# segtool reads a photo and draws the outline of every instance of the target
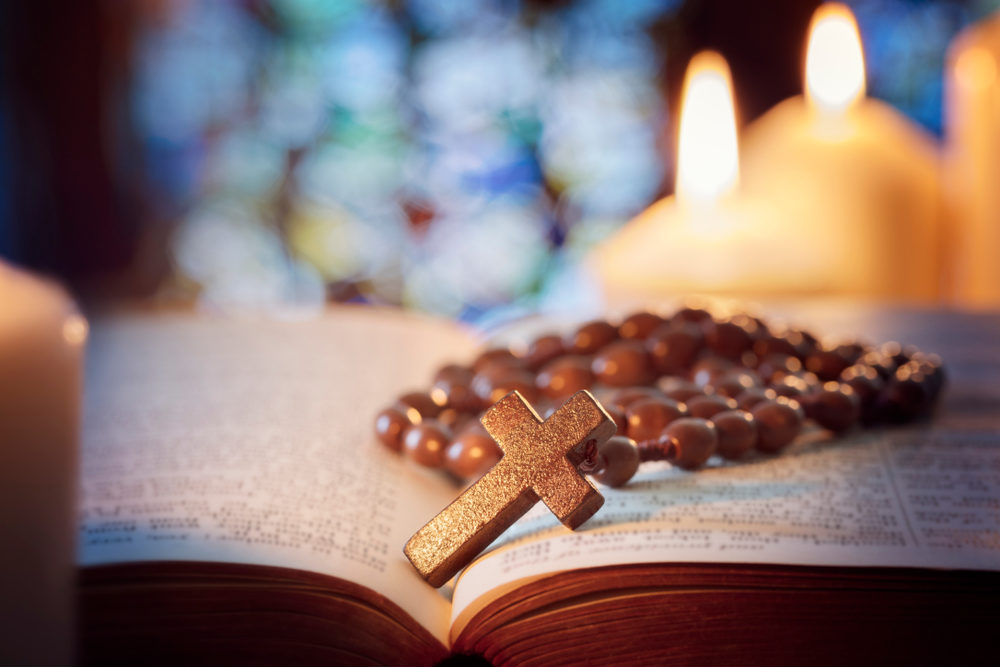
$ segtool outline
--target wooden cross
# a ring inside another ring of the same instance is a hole
[[[403,551],[416,569],[432,586],[440,587],[531,508],[538,500],[542,500],[564,525],[573,530],[591,517],[604,503],[603,495],[576,469],[584,458],[586,445],[592,441],[599,446],[616,432],[615,423],[588,391],[579,391],[544,422],[516,390],[492,406],[482,418],[482,423],[503,451],[502,459],[471,487],[411,537]]]

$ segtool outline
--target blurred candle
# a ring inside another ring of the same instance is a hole
[[[62,289],[0,263],[0,525],[3,531],[0,565],[0,623],[6,640],[0,642],[0,665],[68,665],[73,663],[73,614],[75,571],[74,550],[76,527],[75,504],[82,353],[88,327]]]
[[[955,233],[951,269],[956,302],[967,307],[994,309],[1000,305],[1000,160],[1000,12],[959,34],[949,50],[946,74],[947,187],[949,199],[949,212]]]
[[[942,219],[943,207],[939,152],[930,137],[886,104],[865,97],[865,76],[861,43],[856,21],[847,6],[832,3],[821,6],[813,16],[806,56],[806,94],[780,103],[747,128],[744,140],[744,171],[747,190],[772,202],[787,227],[799,227],[807,237],[806,244],[815,250],[824,292],[834,295],[915,302],[934,302],[942,292]]]
[[[810,271],[813,260],[808,249],[801,246],[798,227],[779,228],[767,207],[741,190],[736,119],[728,64],[715,52],[701,52],[689,64],[682,93],[675,196],[666,197],[649,207],[594,251],[587,261],[609,302],[618,304],[694,294],[733,296],[758,296],[815,290]]]

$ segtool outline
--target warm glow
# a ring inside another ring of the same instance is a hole
[[[847,6],[837,3],[828,3],[818,8],[812,19],[806,57],[806,96],[815,107],[828,112],[841,112],[865,95],[865,78],[864,63],[859,31],[855,18]]]
[[[977,90],[984,89],[993,84],[997,74],[997,67],[993,55],[983,47],[977,46],[961,52],[955,64],[955,71],[956,77],[960,84],[970,89]]]
[[[66,342],[72,345],[81,345],[86,342],[89,330],[89,326],[87,321],[83,316],[76,314],[71,314],[63,321],[62,332],[63,337]]]
[[[688,66],[682,94],[679,130],[676,196],[679,201],[713,202],[735,190],[739,179],[737,135],[730,71],[725,59],[716,52],[701,52],[692,59]]]

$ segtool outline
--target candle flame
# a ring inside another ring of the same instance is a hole
[[[813,107],[827,112],[841,113],[865,95],[865,73],[862,47],[857,22],[849,8],[840,3],[828,3],[819,7],[813,15],[807,49],[806,62],[806,96]]]
[[[735,191],[739,178],[737,133],[730,70],[724,58],[716,52],[706,51],[694,56],[688,65],[682,94],[679,130],[676,196],[679,202],[713,202]]]

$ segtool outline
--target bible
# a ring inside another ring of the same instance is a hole
[[[471,656],[497,664],[676,662],[802,663],[971,661],[983,655],[1000,620],[1000,437],[989,404],[963,408],[929,425],[860,434],[839,439],[803,438],[780,457],[756,456],[690,473],[661,464],[646,465],[625,489],[604,489],[605,507],[574,532],[540,506],[533,509],[441,591],[427,586],[402,554],[406,539],[457,496],[461,487],[382,448],[371,433],[372,415],[397,394],[425,385],[436,366],[471,359],[482,341],[455,324],[395,311],[344,306],[312,319],[228,319],[172,313],[112,315],[95,320],[88,355],[78,538],[81,658],[87,664],[432,664]],[[963,397],[963,378],[956,372],[956,396]]]

